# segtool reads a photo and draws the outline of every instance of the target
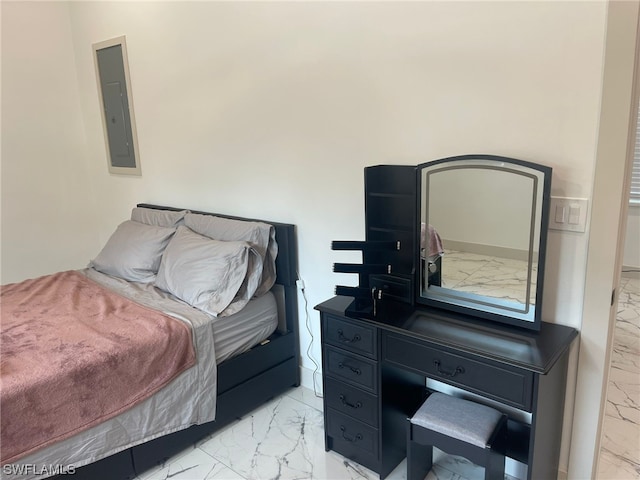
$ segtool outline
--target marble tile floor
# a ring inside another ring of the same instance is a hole
[[[520,303],[524,303],[526,296],[528,262],[524,261],[474,253],[451,250],[446,250],[442,260],[442,286],[446,288],[454,288],[458,290]],[[531,279],[532,289],[530,293],[530,303],[535,304],[535,290],[537,270],[537,264],[532,265]]]
[[[300,387],[291,390],[207,439],[173,457],[163,465],[141,474],[136,480],[261,480],[265,479],[296,480],[378,480],[377,474],[333,452],[324,452],[322,401],[310,390]],[[449,456],[437,450],[434,454],[435,467],[425,480],[473,480],[483,478],[483,469],[459,457]],[[406,480],[406,461],[403,461],[387,478],[391,480]]]
[[[621,290],[619,296],[607,394],[607,399],[597,477],[598,480],[619,480],[640,479],[640,278],[621,278]]]
[[[136,480],[261,480],[265,479],[298,480],[377,480],[377,474],[333,452],[324,452],[322,401],[310,390],[300,387],[289,391],[207,439],[175,456],[163,465],[141,474]],[[640,280],[623,279],[615,337],[602,446],[597,480],[640,479]],[[483,470],[463,459],[436,452],[434,468],[425,480],[474,480],[483,478]],[[387,478],[391,480],[406,480],[406,465],[404,461]]]

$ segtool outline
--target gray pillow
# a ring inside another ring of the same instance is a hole
[[[188,210],[175,211],[156,209],[141,207],[135,207],[132,211],[131,220],[150,225],[165,227],[176,227],[184,223],[183,220]]]
[[[261,222],[236,220],[210,215],[187,213],[184,219],[185,225],[195,232],[213,239],[227,241],[245,241],[250,243],[260,257],[250,259],[249,270],[249,276],[259,278],[255,291],[248,292],[250,297],[262,295],[270,290],[275,282],[276,276],[275,260],[277,256],[278,249],[275,237],[275,228],[271,225]]]
[[[247,274],[250,245],[246,242],[238,241],[218,241],[198,234],[181,225],[164,252],[155,283],[157,287],[170,293],[196,308],[215,316],[224,311],[234,299],[244,282]]]
[[[119,225],[96,258],[90,262],[90,266],[101,272],[130,281],[147,283],[153,281],[160,265],[163,252],[172,236],[175,232],[175,228],[153,226],[130,220],[128,220]]]

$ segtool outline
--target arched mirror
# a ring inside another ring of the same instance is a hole
[[[422,164],[417,167],[418,180],[419,264],[417,302],[539,331],[551,178],[551,168],[515,159],[490,155],[466,155],[438,160]]]

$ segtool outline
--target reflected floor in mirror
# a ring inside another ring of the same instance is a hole
[[[377,474],[331,451],[324,451],[322,400],[314,395],[313,391],[300,387],[291,390],[258,409],[251,415],[237,421],[216,434],[174,456],[166,464],[143,473],[136,480],[174,479],[179,480],[238,480],[285,479],[352,480],[359,479],[378,480]],[[483,478],[484,470],[459,457],[449,456],[439,451],[434,451],[435,466],[426,478],[430,480],[478,480]],[[406,480],[406,459],[388,476],[389,480]]]
[[[621,278],[621,291],[619,296],[607,393],[607,398],[597,478],[603,480],[640,479],[640,300],[640,278]]]
[[[524,303],[526,297],[527,275],[527,261],[446,249],[442,259],[442,287],[450,288],[471,293]],[[537,275],[536,265],[534,264],[531,275],[532,289],[530,293],[530,303],[535,305],[535,287]]]

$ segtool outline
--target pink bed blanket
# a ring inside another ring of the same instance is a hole
[[[0,464],[10,463],[27,454],[86,429],[114,416],[144,400],[163,387],[182,372],[196,363],[190,328],[180,321],[129,300],[102,287],[78,272],[68,271],[4,286],[0,293],[1,316],[0,361]]]

